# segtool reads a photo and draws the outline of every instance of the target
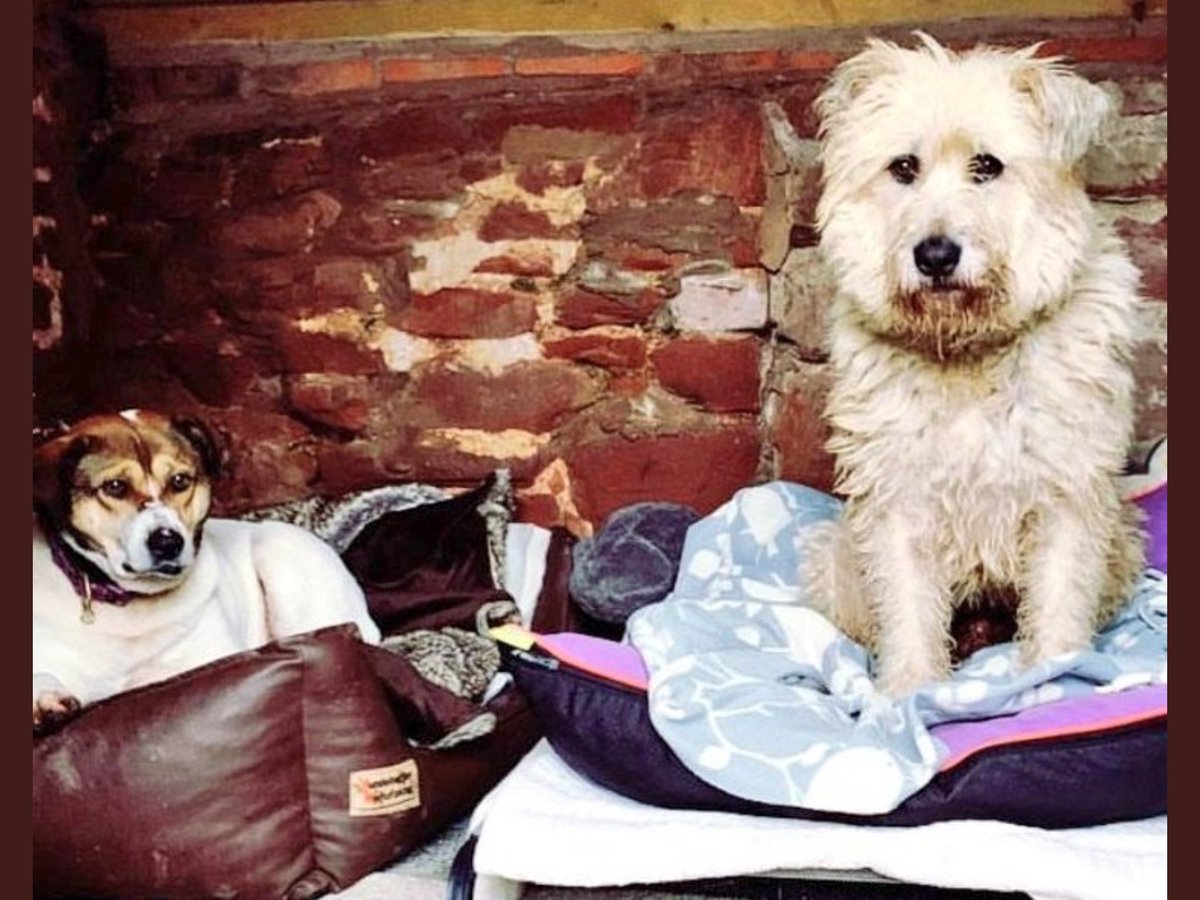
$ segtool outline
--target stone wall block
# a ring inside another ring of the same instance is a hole
[[[675,326],[680,330],[712,332],[760,329],[768,322],[768,290],[766,273],[758,269],[740,269],[722,272],[685,275],[680,279],[680,293],[668,303]]]
[[[659,383],[665,388],[694,402],[704,409],[716,412],[756,412],[759,407],[759,373],[762,363],[762,343],[754,336],[731,338],[689,337],[685,336],[662,344],[653,351],[650,358]]]

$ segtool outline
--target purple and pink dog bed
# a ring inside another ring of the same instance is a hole
[[[1001,717],[936,725],[930,730],[947,751],[939,772],[929,784],[887,814],[856,815],[766,804],[732,796],[705,782],[682,764],[651,724],[647,699],[648,675],[636,648],[579,633],[546,635],[525,634],[524,649],[506,648],[506,659],[520,689],[533,706],[554,749],[571,767],[604,787],[643,803],[669,808],[706,810],[887,826],[911,826],[951,819],[991,819],[1044,828],[1082,827],[1159,815],[1167,811],[1167,687],[1163,684],[1060,700]],[[1167,571],[1166,439],[1154,444],[1126,478],[1127,495],[1147,512],[1147,565]]]

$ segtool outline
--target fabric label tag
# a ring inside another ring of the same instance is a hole
[[[488,636],[497,641],[528,652],[536,644],[536,635],[521,627],[511,623],[491,628],[488,632]]]
[[[392,766],[351,772],[349,779],[349,816],[368,816],[392,814],[420,806],[418,771],[415,759],[410,759]]]

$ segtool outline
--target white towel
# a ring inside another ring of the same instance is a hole
[[[1027,892],[1036,900],[1156,900],[1167,897],[1167,816],[1084,829],[1045,830],[992,821],[952,821],[917,827],[869,827],[709,812],[667,810],[641,804],[601,788],[573,772],[543,740],[478,807],[470,828],[479,838],[474,860],[477,873],[492,878],[549,885],[593,887],[763,874],[782,869],[868,870],[902,881],[945,887]]]

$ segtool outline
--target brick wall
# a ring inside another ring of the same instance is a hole
[[[463,485],[501,464],[513,470],[524,518],[585,529],[622,505],[642,499],[675,499],[707,511],[748,481],[778,476],[828,487],[831,473],[820,415],[826,383],[820,321],[829,283],[816,254],[810,220],[817,187],[812,99],[833,64],[859,47],[863,32],[818,32],[575,43],[546,39],[189,47],[115,52],[106,67],[114,110],[100,125],[95,161],[77,187],[88,214],[88,261],[101,279],[84,351],[77,354],[74,411],[142,405],[196,412],[220,427],[230,449],[231,476],[218,493],[222,510],[411,479]],[[1121,118],[1087,165],[1091,192],[1128,241],[1146,276],[1145,338],[1138,351],[1140,436],[1166,429],[1166,14],[1138,23],[1113,20],[1056,23],[1048,51],[1066,53],[1121,100]],[[1045,26],[1026,21],[930,27],[950,44],[971,44],[977,36],[1020,45],[1046,36]],[[63,395],[49,387],[35,396],[35,412],[61,408]]]

